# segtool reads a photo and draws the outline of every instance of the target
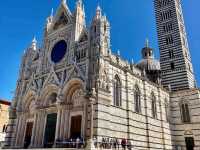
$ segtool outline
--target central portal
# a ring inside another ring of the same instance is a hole
[[[81,134],[82,120],[82,116],[80,115],[78,116],[72,116],[71,119],[71,131],[70,129],[71,133],[70,131],[70,137],[74,139],[79,138],[81,138]]]
[[[51,114],[48,114],[47,116],[47,120],[45,132],[44,143],[44,147],[47,148],[51,148],[53,146],[55,138],[56,125],[57,119],[57,114],[55,113]]]

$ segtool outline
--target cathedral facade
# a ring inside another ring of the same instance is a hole
[[[110,24],[106,16],[102,15],[102,9],[98,6],[91,24],[87,28],[86,25],[84,7],[81,0],[77,0],[75,11],[71,12],[68,7],[65,0],[62,0],[56,14],[48,17],[45,25],[43,43],[39,48],[36,39],[34,39],[23,55],[15,96],[13,100],[10,112],[10,121],[7,132],[5,148],[33,148],[56,147],[56,142],[79,138],[86,142],[86,149],[99,148],[94,146],[95,141],[101,141],[106,138],[122,140],[127,139],[135,149],[148,150],[154,150],[158,149],[167,150],[177,149],[186,150],[200,150],[200,91],[195,86],[195,82],[182,13],[181,4],[181,0],[154,0],[158,33],[160,56],[160,62],[154,58],[153,49],[149,47],[148,41],[141,51],[142,59],[138,64],[130,63],[124,60],[120,56],[120,52],[116,55],[113,54],[110,47]]]

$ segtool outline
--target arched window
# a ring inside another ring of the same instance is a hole
[[[140,113],[141,111],[141,102],[140,91],[137,85],[135,86],[134,97],[135,107],[135,111],[136,113]]]
[[[151,96],[152,104],[152,116],[153,118],[157,118],[157,111],[156,102],[156,98],[153,92]]]
[[[181,116],[183,124],[184,123],[190,123],[191,122],[190,115],[189,107],[188,103],[181,103],[181,109],[180,107],[181,112]]]
[[[122,105],[121,98],[121,82],[118,76],[116,74],[114,81],[114,87],[113,85],[114,92],[113,90],[114,96],[113,95],[114,98],[114,105],[117,106],[121,106]]]

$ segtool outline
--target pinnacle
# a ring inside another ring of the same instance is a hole
[[[32,41],[32,43],[37,43],[37,42],[35,35]]]
[[[101,8],[99,4],[98,5],[96,11],[101,11]]]
[[[62,4],[66,4],[66,0],[62,0]]]
[[[145,45],[145,47],[149,47],[149,40],[150,39],[146,38]]]
[[[54,11],[52,7],[51,13],[51,17],[53,17]]]

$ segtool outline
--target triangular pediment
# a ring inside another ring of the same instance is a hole
[[[51,30],[56,30],[63,27],[72,22],[72,15],[67,5],[62,3],[61,4],[56,13],[54,17],[53,18],[53,24],[51,26]]]
[[[86,30],[83,30],[81,34],[79,39],[79,43],[81,43],[87,41],[88,41],[88,34]]]
[[[64,12],[59,16],[59,17],[57,21],[55,22],[53,26],[53,30],[56,30],[63,27],[68,24],[69,21],[67,17]]]

